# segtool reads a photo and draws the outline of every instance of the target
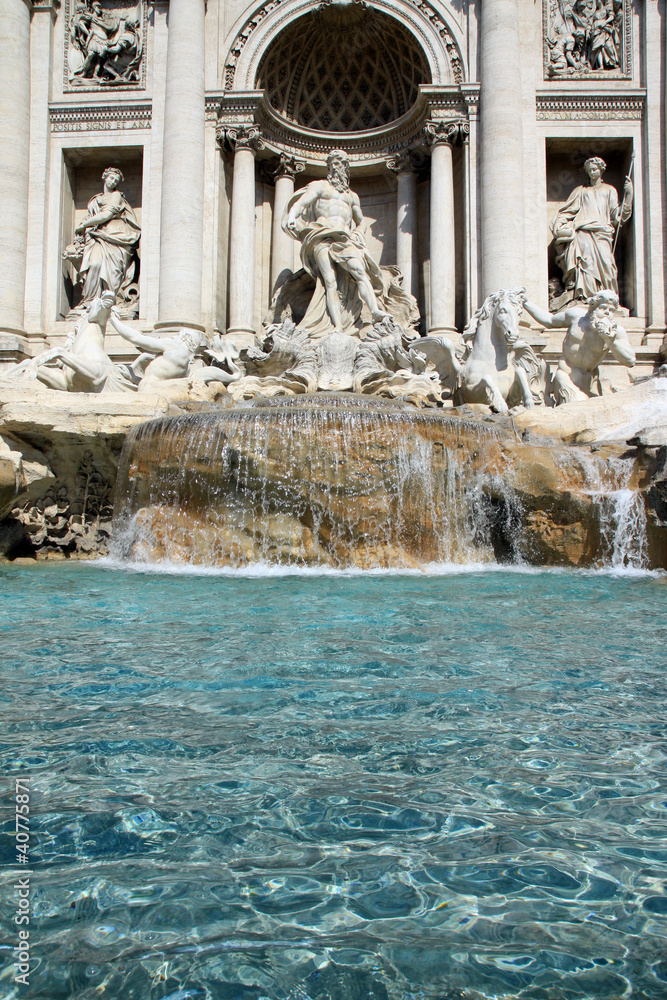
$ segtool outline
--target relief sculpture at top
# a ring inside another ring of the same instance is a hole
[[[68,76],[70,85],[79,86],[91,85],[120,86],[140,82],[140,68],[143,46],[140,19],[134,11],[116,18],[106,12],[97,0],[93,0],[92,4],[79,4],[71,18],[69,27]]]
[[[619,70],[622,65],[623,22],[624,8],[623,0],[548,0],[548,25],[546,37],[548,49],[548,62],[547,71],[550,76],[577,75],[598,71]]]

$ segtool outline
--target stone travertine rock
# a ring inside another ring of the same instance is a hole
[[[635,458],[627,459],[625,444],[609,445],[595,451],[537,440],[521,441],[509,422],[480,423],[432,411],[424,414],[357,397],[338,397],[317,400],[263,401],[261,407],[232,411],[222,419],[215,414],[144,428],[126,453],[122,480],[118,551],[128,558],[232,566],[254,561],[343,566],[409,566],[430,561],[520,560],[537,565],[594,566],[611,557],[616,531],[614,516],[616,497],[626,493],[640,511],[644,502],[642,491],[654,486],[654,474]],[[659,545],[653,554],[654,564],[661,565]]]
[[[609,441],[624,442],[642,432],[644,428],[651,427],[653,436],[657,435],[657,428],[664,427],[667,440],[667,378],[650,378],[622,391],[571,403],[555,408],[543,408],[513,414],[513,421],[517,430],[530,432],[572,443],[591,443]]]

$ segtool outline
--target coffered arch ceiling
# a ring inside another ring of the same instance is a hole
[[[283,118],[307,128],[330,133],[364,131],[385,126],[406,114],[417,100],[420,85],[432,82],[428,61],[414,36],[397,20],[383,12],[366,5],[355,4],[344,8],[324,8],[305,14],[287,26],[268,46],[258,66],[255,88],[265,90],[270,105]]]

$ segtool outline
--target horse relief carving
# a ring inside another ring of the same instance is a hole
[[[143,50],[143,40],[141,7],[116,8],[116,17],[97,0],[86,1],[75,6],[70,16],[67,37],[67,69],[69,86],[80,88],[141,85],[141,69]]]

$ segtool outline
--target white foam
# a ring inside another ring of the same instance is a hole
[[[531,566],[524,564],[512,564],[475,562],[467,563],[428,563],[418,567],[380,567],[365,569],[355,567],[339,568],[328,566],[307,566],[279,565],[259,562],[240,567],[208,566],[169,562],[152,563],[128,562],[109,557],[97,560],[83,562],[81,565],[129,573],[163,575],[244,578],[328,577],[437,577],[500,573],[527,575],[555,574],[563,575],[603,576],[630,579],[660,578],[667,576],[667,572],[662,570],[649,570],[626,566],[611,566],[596,568],[586,568]]]

